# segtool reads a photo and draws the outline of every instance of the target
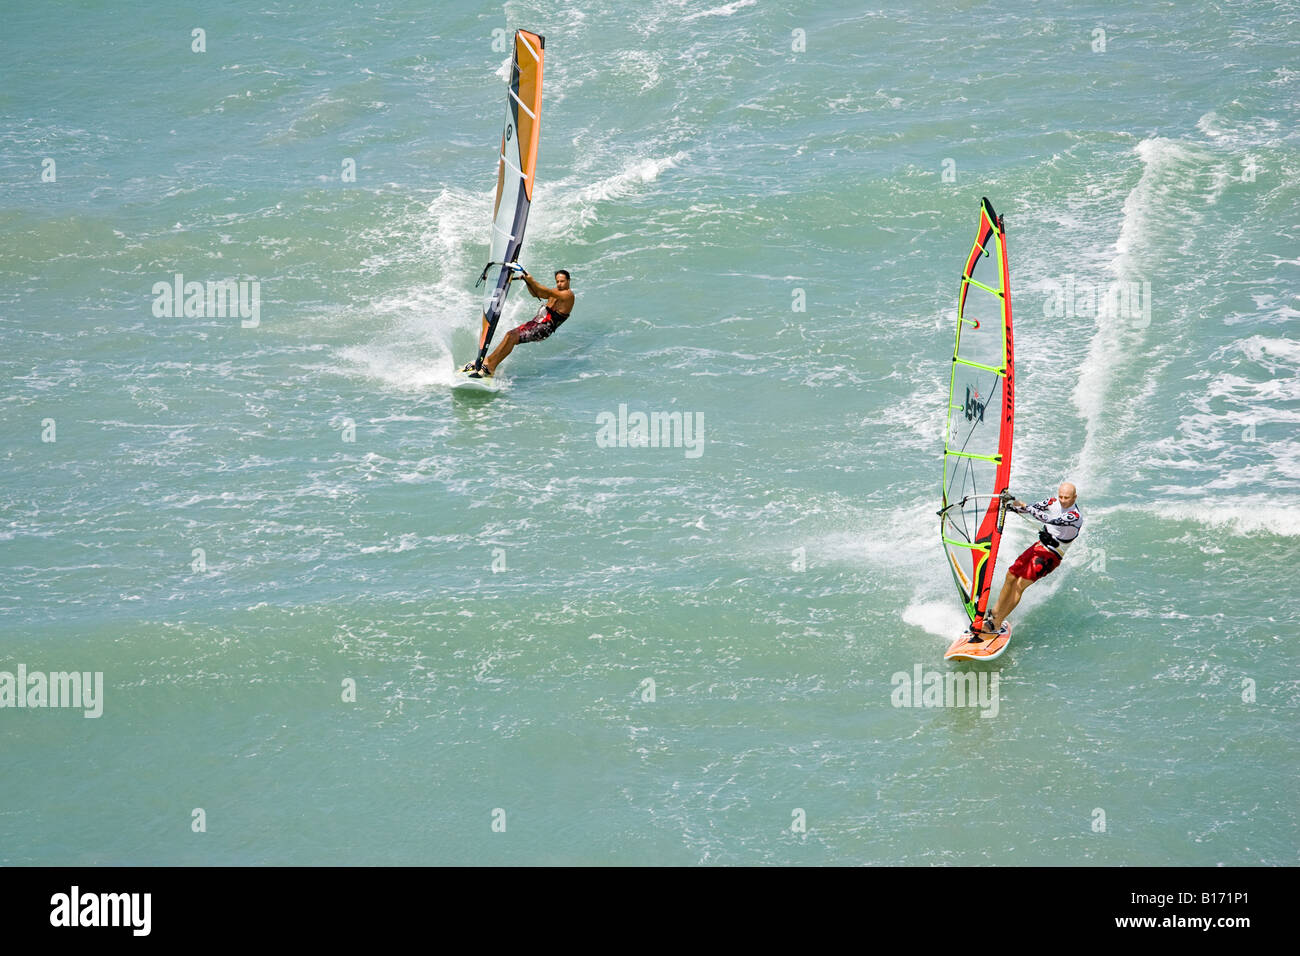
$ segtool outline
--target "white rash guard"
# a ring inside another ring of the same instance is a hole
[[[1068,547],[1080,534],[1083,521],[1077,502],[1069,509],[1065,509],[1055,496],[1025,507],[1019,511],[1043,522],[1044,526],[1040,531],[1040,542],[1051,551],[1063,558]]]

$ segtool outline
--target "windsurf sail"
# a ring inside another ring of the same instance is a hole
[[[976,241],[965,263],[959,292],[956,340],[951,369],[942,494],[941,537],[949,565],[968,616],[973,620],[986,611],[1007,507],[1000,497],[1009,483],[1014,425],[1014,374],[1013,331],[1008,260],[1003,222],[986,198],[982,201]]]
[[[509,284],[508,264],[518,261],[533,195],[539,139],[545,37],[523,30],[516,30],[514,37],[512,67],[506,104],[507,108],[497,167],[497,186],[489,248],[489,262],[480,280],[486,284],[479,349],[475,369],[481,368],[505,303]]]

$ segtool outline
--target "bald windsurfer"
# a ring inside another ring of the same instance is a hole
[[[1083,521],[1077,502],[1076,486],[1067,481],[1059,486],[1057,495],[1031,505],[1013,499],[1008,506],[1012,510],[1043,522],[1038,541],[1025,550],[1009,568],[995,608],[971,623],[971,642],[980,642],[985,635],[995,635],[1006,618],[1018,604],[1025,590],[1029,585],[1054,571],[1060,564],[1068,547],[1079,535]],[[1012,497],[1005,490],[1004,497]]]

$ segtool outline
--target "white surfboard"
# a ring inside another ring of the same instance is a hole
[[[457,371],[455,375],[455,380],[451,387],[454,391],[467,392],[495,392],[500,389],[501,381],[496,377],[473,377],[468,373]]]

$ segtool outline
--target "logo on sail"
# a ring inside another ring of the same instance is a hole
[[[986,405],[977,389],[973,391],[968,384],[966,392],[965,417],[967,421],[983,421]]]

